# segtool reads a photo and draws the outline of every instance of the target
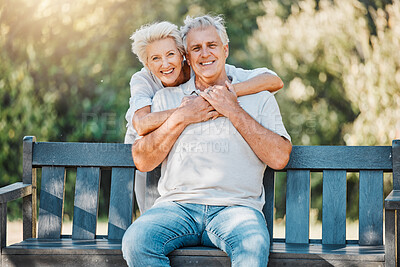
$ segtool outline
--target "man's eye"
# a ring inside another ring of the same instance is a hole
[[[210,46],[211,48],[215,48],[216,46],[216,44],[211,44]]]
[[[191,50],[196,52],[200,50],[200,48],[199,47],[195,47]]]
[[[167,54],[169,55],[167,56],[172,56],[176,54],[172,52],[171,52]]]
[[[152,60],[155,61],[159,59],[159,57],[153,57]]]

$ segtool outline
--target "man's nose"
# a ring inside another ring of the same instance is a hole
[[[209,47],[204,46],[201,50],[201,56],[206,57],[210,54],[210,52],[208,48]]]

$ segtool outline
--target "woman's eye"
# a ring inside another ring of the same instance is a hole
[[[155,61],[159,59],[159,57],[153,57],[152,60]]]
[[[167,56],[172,56],[176,54],[172,52],[171,52],[167,54],[169,55]]]
[[[199,47],[194,47],[192,50],[196,52],[199,51]]]

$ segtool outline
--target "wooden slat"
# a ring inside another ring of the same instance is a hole
[[[97,217],[98,213],[98,203],[100,183],[100,169],[92,167],[93,168],[77,168],[77,175],[75,189],[74,214],[73,215],[73,224],[72,239],[95,239]]]
[[[133,204],[134,180],[135,168],[113,168],[112,171],[111,187],[110,200],[109,216],[108,231],[108,239],[122,239],[123,235],[132,222]]]
[[[45,143],[37,142],[35,146],[33,157],[33,165],[38,166],[56,166],[97,167],[133,167],[134,165],[131,154],[131,145],[127,144],[113,143],[63,143],[43,142]]]
[[[285,169],[302,169],[318,171],[327,170],[358,170],[362,169],[369,170],[377,170],[392,171],[392,147],[388,146],[293,146],[289,163]]]
[[[1,249],[6,246],[6,242],[7,224],[7,203],[0,203],[0,253],[1,251]],[[0,255],[0,262],[1,260],[1,254]]]
[[[395,221],[396,227],[396,235],[395,239],[396,245],[396,259],[397,265],[395,266],[398,266],[400,262],[399,261],[400,255],[400,236],[399,232],[400,226],[400,222],[399,215],[400,217],[399,210],[396,210],[396,217]]]
[[[22,206],[23,212],[23,239],[31,238],[32,237],[36,237],[36,232],[37,204],[37,195],[36,191],[37,179],[37,174],[36,169],[32,167],[33,155],[33,150],[34,142],[36,142],[36,137],[32,136],[26,136],[23,140],[23,178],[22,180],[24,184],[32,184],[32,194],[27,196],[23,197],[23,202]]]
[[[270,238],[270,243],[272,243],[273,239],[273,226],[274,204],[274,200],[275,188],[274,183],[275,177],[273,169],[267,168],[264,174],[263,182],[265,193],[265,203],[263,208],[263,212],[267,223],[267,227],[269,232]]]
[[[48,267],[62,266],[75,267],[112,267],[127,267],[126,261],[124,260],[122,255],[118,254],[119,255],[110,254],[112,255],[96,255],[96,254],[88,256],[83,254],[76,255],[66,254],[61,255],[46,255],[45,257],[38,255],[4,255],[3,258],[4,266],[11,267],[29,267],[33,266]]]
[[[393,140],[392,143],[392,150],[393,158],[392,156],[393,174],[393,190],[400,190],[400,140]]]
[[[385,209],[396,210],[400,209],[400,190],[392,190],[388,196],[386,197],[385,202]]]
[[[340,171],[328,170],[323,172],[323,188],[322,227],[322,244],[346,244],[346,171]]]
[[[394,210],[387,210],[386,208],[385,213],[385,265],[388,266],[396,266],[396,237],[395,233],[396,233],[395,229],[396,225],[395,219],[396,215]]]
[[[359,241],[360,245],[383,245],[383,171],[360,171],[359,188]]]
[[[65,185],[65,167],[43,167],[42,171],[41,190],[40,195],[38,229],[38,238],[49,238],[51,239],[60,238],[61,234],[63,213]]]
[[[304,244],[287,244],[280,242],[275,242],[271,245],[270,252],[270,258],[279,258],[316,259],[320,258],[329,259],[337,259],[359,261],[377,261],[384,262],[384,246],[360,246],[356,244],[338,245]],[[118,255],[122,254],[121,249],[121,241],[101,239],[87,240],[62,239],[58,240],[34,239],[29,239],[20,243],[4,248],[3,255],[24,255],[37,255],[41,256],[54,254],[63,255],[77,255],[82,254],[91,255],[108,255],[113,254]],[[227,257],[226,253],[216,248],[204,247],[186,247],[175,250],[168,255],[171,256],[200,256]]]
[[[388,146],[305,146],[293,146],[291,157],[286,169],[309,169],[313,170],[334,169],[359,170],[358,169],[392,171],[392,147]],[[131,145],[127,144],[111,143],[69,143],[37,142],[35,146],[33,157],[33,165],[38,166],[48,165],[51,166],[106,166],[133,167],[134,164],[131,156]]]
[[[24,184],[21,182],[17,182],[10,185],[0,188],[0,203],[6,203],[10,201],[18,199],[29,195],[32,194],[32,185],[28,184]]]
[[[161,167],[159,166],[152,171],[147,173],[146,176],[146,187],[145,200],[145,204],[144,211],[145,211],[152,207],[155,201],[160,195],[158,191],[158,182],[161,176]]]
[[[309,219],[310,197],[310,171],[304,170],[300,170],[296,171],[288,170],[287,175],[286,207],[286,243],[309,243]]]

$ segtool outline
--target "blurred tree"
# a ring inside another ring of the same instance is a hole
[[[246,55],[241,48],[245,46],[248,37],[257,26],[256,20],[257,16],[264,14],[260,6],[261,0],[241,1],[219,1],[199,0],[192,3],[184,0],[157,1],[153,0],[142,1],[114,0],[2,0],[0,4],[0,120],[0,186],[20,180],[22,169],[22,139],[24,135],[35,135],[39,141],[104,142],[122,142],[125,131],[125,113],[128,107],[130,76],[142,67],[130,50],[129,36],[143,24],[155,21],[169,20],[179,25],[183,24],[184,15],[189,14],[196,15],[213,11],[214,14],[225,13],[231,37],[231,44],[236,52],[231,55],[232,62],[239,62],[235,57]],[[74,176],[68,175],[66,187],[66,202],[71,206],[74,187]],[[14,202],[9,207],[10,217],[16,216],[17,209]],[[64,210],[68,216],[72,216],[72,208]],[[103,188],[107,188],[107,183],[102,183]],[[101,200],[101,206],[108,200]]]
[[[294,144],[390,145],[392,139],[398,137],[400,109],[400,60],[400,52],[398,48],[400,41],[400,1],[393,1],[393,5],[386,5],[385,10],[370,8],[377,35],[372,35],[365,6],[358,1],[354,0],[328,1],[303,0],[291,5],[289,14],[282,11],[287,9],[286,2],[270,1],[265,3],[266,16],[258,20],[259,29],[250,41],[251,51],[250,55],[253,61],[261,60],[272,63],[272,67],[283,79],[287,88],[284,94],[279,93],[277,97],[288,129]],[[312,184],[312,191],[317,192],[311,206],[320,208],[322,187],[320,181]],[[352,177],[349,183],[349,196],[358,195]],[[354,219],[358,216],[354,205],[348,205],[349,213]],[[284,201],[284,196],[276,201]],[[386,193],[391,187],[385,187]]]

